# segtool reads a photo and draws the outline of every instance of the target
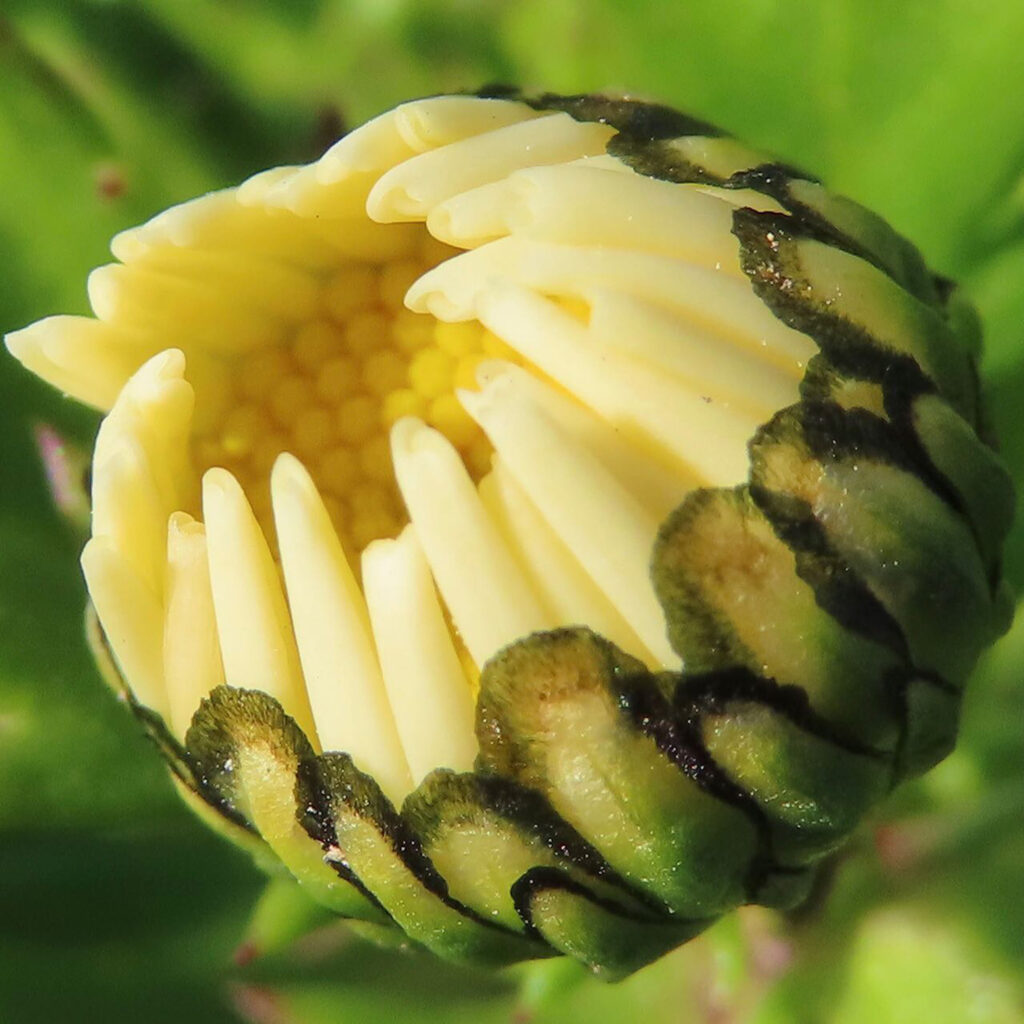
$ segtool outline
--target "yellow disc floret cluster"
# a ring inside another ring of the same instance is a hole
[[[277,456],[286,450],[300,459],[315,479],[347,554],[352,558],[373,539],[395,536],[407,520],[395,480],[389,448],[389,429],[400,417],[416,416],[447,435],[476,481],[489,469],[492,446],[463,408],[455,394],[458,388],[475,388],[478,365],[490,357],[517,360],[510,347],[477,323],[444,323],[404,308],[403,297],[411,284],[440,260],[435,258],[406,259],[381,265],[348,262],[324,280],[318,317],[300,324],[282,344],[260,349],[239,359],[229,375],[226,414],[193,440],[193,452],[199,470],[218,465],[230,470],[242,485],[271,543],[274,535],[269,488],[270,471]]]

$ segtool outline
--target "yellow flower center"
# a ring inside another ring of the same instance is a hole
[[[456,397],[456,388],[475,389],[477,370],[486,358],[520,362],[511,348],[477,322],[445,323],[405,308],[403,298],[414,281],[457,250],[427,238],[420,255],[380,265],[350,261],[323,277],[317,316],[296,326],[283,343],[239,356],[224,379],[225,391],[217,405],[223,412],[192,439],[193,453],[198,471],[217,465],[228,469],[242,485],[265,532],[272,542],[275,534],[269,481],[272,467],[282,451],[296,455],[314,478],[349,560],[358,566],[358,553],[374,539],[394,536],[407,520],[391,460],[389,436],[392,425],[405,416],[417,417],[447,436],[476,482],[489,470],[492,445]]]

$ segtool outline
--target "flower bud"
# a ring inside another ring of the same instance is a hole
[[[790,907],[805,895],[816,866],[896,782],[937,762],[954,744],[961,689],[978,655],[1009,623],[999,553],[1013,513],[1012,486],[982,427],[974,324],[959,294],[883,221],[804,175],[666,107],[625,99],[507,93],[412,101],[352,132],[311,166],[279,168],[169,210],[113,240],[114,262],[88,279],[94,318],[54,316],[7,337],[9,350],[44,379],[105,412],[92,461],[92,534],[81,558],[103,641],[131,703],[192,805],[268,864],[283,864],[319,903],[370,928],[397,930],[445,958],[489,964],[568,953],[610,978],[636,970],[744,902]]]

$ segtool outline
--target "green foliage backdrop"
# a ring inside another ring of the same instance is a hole
[[[51,393],[4,356],[0,366],[0,1016],[13,1024],[53,1021],[239,1022],[510,1021],[807,1022],[1008,1022],[1024,1020],[1024,626],[1019,625],[984,662],[972,687],[959,751],[933,775],[897,795],[834,868],[825,891],[791,920],[747,911],[618,987],[598,986],[570,965],[552,964],[491,977],[373,948],[323,920],[287,887],[269,890],[249,918],[263,881],[243,857],[208,834],[180,807],[152,753],[95,675],[80,635],[84,592],[75,566],[80,539],[52,508],[32,443],[32,426],[45,421],[87,445],[96,426],[94,416]],[[1024,7],[1016,0],[724,0],[701,4],[677,0],[109,0],[6,0],[0,14],[0,331],[51,313],[85,311],[85,273],[105,260],[109,236],[170,204],[271,165],[313,159],[338,132],[407,97],[501,81],[561,91],[628,89],[674,103],[818,173],[833,186],[878,209],[921,245],[934,267],[964,280],[987,321],[986,379],[1005,455],[1018,480],[1024,471],[1024,117]],[[1024,579],[1024,529],[1009,542],[1008,574],[1019,588]]]

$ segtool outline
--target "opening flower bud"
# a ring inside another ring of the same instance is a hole
[[[8,349],[33,371],[105,413],[93,457],[92,534],[81,559],[102,635],[137,713],[165,752],[185,795],[243,842],[282,861],[313,896],[341,914],[405,933],[443,956],[494,964],[565,952],[613,978],[641,966],[745,901],[790,906],[805,892],[814,867],[898,779],[934,764],[954,743],[960,690],[978,654],[1008,623],[998,555],[1012,515],[1012,487],[984,432],[977,391],[976,345],[962,298],[881,220],[808,177],[669,109],[635,100],[505,93],[412,101],[355,130],[310,166],[279,168],[169,210],[113,240],[114,262],[88,279],[94,318],[54,316],[7,337]]]

